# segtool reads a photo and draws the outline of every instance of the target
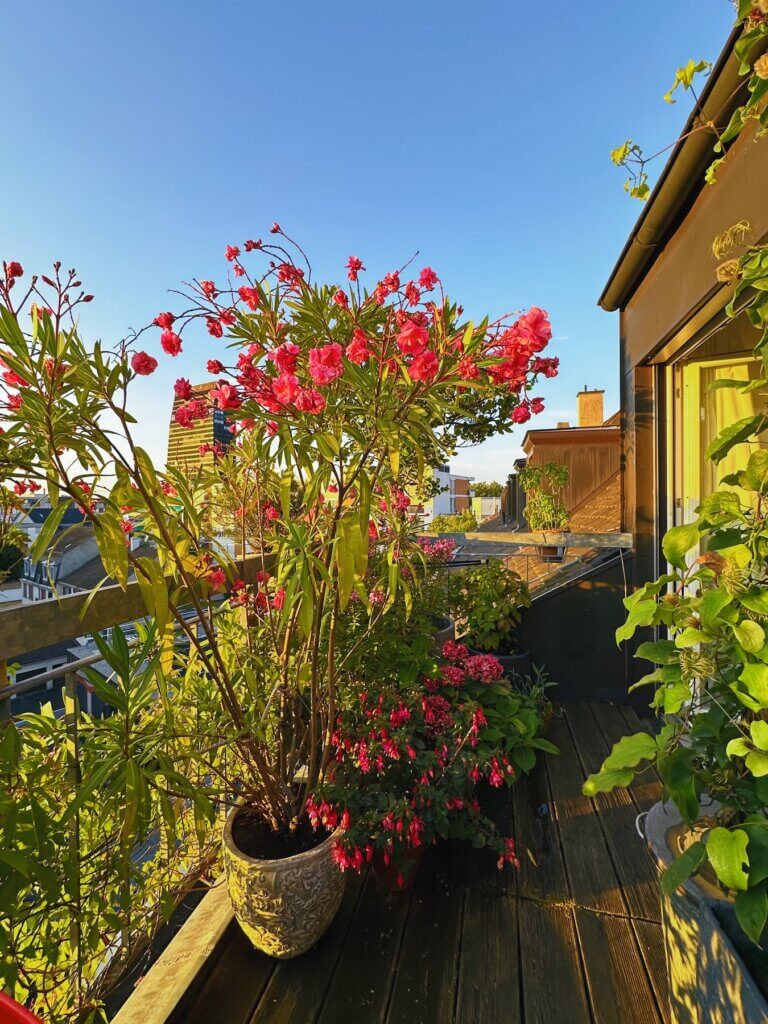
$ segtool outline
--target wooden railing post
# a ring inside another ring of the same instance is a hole
[[[75,955],[75,962],[73,972],[73,982],[76,1004],[79,1008],[82,990],[82,927],[80,823],[79,808],[70,819],[69,828],[69,849],[71,861],[75,867],[75,887],[74,908],[70,921],[70,942]],[[81,773],[79,739],[79,701],[77,691],[77,672],[70,672],[65,675],[64,702],[66,737],[67,776],[72,793],[72,800],[76,799],[81,781]]]

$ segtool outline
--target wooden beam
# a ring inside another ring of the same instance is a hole
[[[483,532],[432,534],[421,535],[429,539],[450,538],[461,544],[471,542],[486,542],[500,545],[507,544],[515,547],[543,545],[555,545],[567,548],[615,548],[626,550],[633,548],[633,534],[624,532],[604,533],[538,532],[534,533],[489,531]]]
[[[0,613],[0,662],[9,661],[44,647],[69,640],[114,626],[134,621],[148,615],[137,581],[128,582],[125,590],[116,585],[104,586],[85,608],[90,596],[85,592],[49,600],[23,604]],[[250,555],[235,564],[239,576],[247,583],[253,583],[263,564],[272,566],[273,556]]]

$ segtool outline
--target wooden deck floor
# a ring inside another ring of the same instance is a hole
[[[634,829],[635,816],[659,797],[656,780],[638,781],[632,789],[589,799],[581,796],[582,781],[600,762],[614,741],[640,724],[633,712],[610,705],[581,703],[564,706],[552,723],[550,737],[562,753],[545,758],[528,779],[521,779],[511,792],[511,814],[522,863],[520,872],[497,872],[486,851],[474,851],[456,843],[429,851],[413,891],[405,894],[385,894],[371,877],[351,878],[339,916],[315,949],[297,960],[277,963],[254,951],[234,925],[207,975],[190,991],[174,1022],[189,1024],[551,1024],[652,1024],[668,1020],[666,974],[656,871]]]

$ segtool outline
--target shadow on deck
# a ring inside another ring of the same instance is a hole
[[[403,894],[385,894],[369,875],[350,878],[341,912],[318,946],[299,959],[278,963],[254,951],[233,922],[203,976],[199,976],[172,1017],[173,1024],[426,1024],[552,1024],[559,1021],[634,1024],[668,1021],[666,971],[656,870],[635,830],[635,816],[658,798],[658,781],[640,779],[632,789],[588,799],[581,796],[582,781],[620,736],[640,726],[634,712],[608,704],[582,703],[560,707],[549,734],[562,753],[546,757],[529,778],[523,778],[511,789],[509,810],[522,864],[519,872],[498,873],[489,852],[451,844],[429,851],[413,891]]]

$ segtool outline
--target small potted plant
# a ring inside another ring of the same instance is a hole
[[[531,669],[530,653],[515,642],[514,631],[521,619],[521,609],[530,607],[531,601],[529,589],[518,573],[500,561],[492,560],[484,564],[457,574],[449,581],[449,594],[450,606],[463,631],[462,640],[475,653],[491,653],[498,657],[506,673],[516,672],[525,676]]]
[[[377,881],[395,892],[412,886],[424,849],[440,839],[463,838],[496,851],[500,869],[506,863],[517,864],[514,841],[504,836],[482,809],[475,794],[476,784],[486,778],[495,789],[514,781],[517,765],[530,766],[535,758],[533,747],[547,743],[535,739],[536,723],[520,723],[502,733],[497,712],[499,694],[492,692],[503,671],[497,659],[489,655],[471,656],[465,646],[449,640],[445,646],[451,661],[409,686],[401,680],[374,682],[351,692],[337,717],[332,741],[333,752],[326,777],[311,802],[310,813],[316,827],[337,828],[333,857],[340,869],[359,869],[370,860]]]
[[[520,483],[526,495],[525,516],[531,531],[536,533],[563,532],[568,530],[570,521],[569,511],[561,496],[563,488],[568,484],[570,474],[568,467],[553,461],[540,466],[525,466],[519,471]],[[564,546],[543,543],[537,546],[538,555],[543,561],[558,562],[563,560]]]

